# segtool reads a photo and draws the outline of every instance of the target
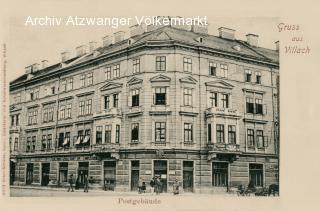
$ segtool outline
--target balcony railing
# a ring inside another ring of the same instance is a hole
[[[207,145],[209,150],[211,151],[226,152],[240,152],[240,146],[239,144],[235,144],[219,143],[211,143]]]
[[[235,116],[239,116],[239,114],[237,110],[235,109],[227,108],[211,107],[206,110],[206,116],[218,115]]]

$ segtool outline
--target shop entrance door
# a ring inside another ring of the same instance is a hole
[[[185,192],[193,192],[193,161],[184,161],[183,164],[183,188]]]
[[[163,160],[155,160],[154,163],[154,175],[155,177],[159,177],[161,182],[161,192],[167,192],[167,161]]]
[[[33,163],[29,163],[27,164],[26,179],[26,185],[31,185],[33,181]]]
[[[139,170],[140,164],[139,166],[139,161],[131,161],[131,191],[138,191],[138,187],[139,175],[140,174]]]
[[[89,162],[79,162],[78,175],[76,182],[76,187],[79,188],[84,188],[85,180],[85,178],[86,176],[88,180],[88,178]]]
[[[41,177],[42,175],[41,179],[42,177],[41,184],[43,186],[47,186],[49,182],[50,165],[50,164],[51,163],[43,163],[42,166],[42,170]]]
[[[116,161],[105,161],[104,164],[104,182],[105,190],[109,190],[114,191],[116,184]]]
[[[13,185],[15,180],[15,166],[16,166],[14,161],[10,161],[10,185]]]

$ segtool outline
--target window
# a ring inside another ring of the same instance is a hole
[[[55,87],[53,87],[55,86],[51,87],[51,94],[54,95],[55,93]]]
[[[156,122],[155,125],[155,141],[158,142],[165,142],[166,140],[166,123],[164,122]]]
[[[217,124],[216,127],[216,133],[217,139],[217,143],[224,143],[224,125],[222,124]]]
[[[156,88],[155,91],[155,105],[166,105],[166,88]]]
[[[120,143],[120,125],[116,125],[116,138],[115,143]]]
[[[32,145],[31,150],[34,151],[36,150],[36,136],[32,136]]]
[[[72,90],[73,88],[73,78],[69,78],[67,81],[67,90]]]
[[[41,143],[42,141],[41,145],[41,149],[42,151],[47,149],[47,136],[46,135],[42,135],[42,139]]]
[[[209,62],[209,75],[214,76],[216,76],[216,72],[217,64],[212,62]]]
[[[31,137],[27,137],[26,151],[26,152],[30,152],[31,150]]]
[[[263,114],[263,110],[262,99],[255,99],[255,108],[256,112],[254,113],[259,114]]]
[[[236,144],[236,126],[233,125],[229,125],[228,128],[228,143],[231,144]]]
[[[261,164],[251,164],[253,163],[249,164],[249,181],[252,182],[255,187],[262,187],[263,185],[263,165]]]
[[[109,109],[110,107],[110,97],[108,96],[104,96],[104,109]]]
[[[96,129],[96,144],[102,144],[102,126],[97,126]]]
[[[134,59],[133,62],[133,74],[140,72],[140,59]]]
[[[59,111],[59,119],[65,119],[65,106],[63,105],[61,105]]]
[[[58,147],[63,147],[64,145],[64,139],[65,141],[64,136],[65,138],[64,134],[65,135],[62,131],[60,134],[59,132],[58,141]]]
[[[166,57],[164,56],[157,56],[156,59],[156,71],[165,71],[166,69]]]
[[[18,151],[18,144],[19,140],[16,136],[14,143],[14,146],[13,150],[16,151]]]
[[[34,93],[32,91],[30,94],[30,99],[31,101],[34,100]]]
[[[114,108],[118,108],[119,104],[119,94],[113,94],[113,106]]]
[[[261,84],[261,73],[260,72],[256,72],[256,82],[257,84]]]
[[[183,96],[184,106],[192,106],[192,90],[193,89],[185,88],[183,90]]]
[[[62,92],[66,91],[67,87],[67,80],[62,80],[61,83],[61,92]]]
[[[251,82],[252,78],[252,72],[250,70],[246,70],[245,73],[245,81],[247,82]]]
[[[92,99],[88,99],[90,100],[85,101],[85,109],[86,107],[85,112],[86,110],[85,114],[91,114],[92,112]]]
[[[221,103],[222,107],[224,108],[228,108],[229,106],[229,95],[227,94],[222,94]]]
[[[131,126],[131,141],[132,143],[136,143],[139,142],[139,123],[133,123]]]
[[[120,64],[116,64],[118,65],[114,65],[113,68],[113,74],[114,78],[116,78],[120,77]]]
[[[217,107],[217,93],[215,92],[210,92],[209,94],[209,98],[210,106],[213,107]]]
[[[184,123],[184,142],[192,142],[193,140],[193,127],[191,123]]]
[[[111,138],[112,126],[110,125],[106,125],[105,128],[105,142],[107,143],[111,143]]]
[[[253,115],[254,111],[254,107],[253,98],[249,97],[247,97],[246,100],[246,112],[248,113],[252,113]]]
[[[83,132],[85,131],[82,130],[80,130],[78,131],[77,142],[74,144],[78,145],[82,143],[84,139],[84,133]]]
[[[133,90],[131,91],[132,101],[132,107],[139,106],[139,90],[137,89],[138,90]]]
[[[228,185],[228,163],[224,162],[213,162],[212,165],[212,184],[213,186],[222,187],[227,187]]]
[[[106,66],[105,75],[105,80],[110,80],[111,78],[111,66],[107,67]]]
[[[85,87],[85,76],[83,73],[80,77],[80,87]]]
[[[184,57],[183,60],[183,70],[186,72],[192,72],[192,60],[193,59]]]
[[[66,132],[65,135],[64,142],[63,143],[63,147],[70,147],[70,132]]]
[[[93,84],[93,73],[91,72],[92,73],[88,73],[87,76],[87,85],[89,86]]]
[[[20,93],[15,96],[15,101],[14,99],[15,103],[20,103],[21,101],[21,94]]]
[[[263,135],[263,130],[258,130],[256,131],[257,143],[257,147],[260,148],[267,147],[267,138],[265,142],[265,137]]]
[[[68,163],[64,162],[65,163],[59,163],[59,180],[60,184],[62,182],[67,182],[68,180]]]
[[[208,130],[207,131],[208,139],[208,143],[212,143],[212,131],[211,124],[208,124],[207,128]]]
[[[29,111],[28,114],[28,125],[37,124],[37,119],[38,111],[36,110],[32,110],[34,111]]]
[[[47,148],[50,149],[51,149],[52,138],[52,134],[48,134],[47,137]]]
[[[227,78],[228,72],[228,66],[226,64],[222,64],[220,65],[221,71],[221,77]]]
[[[16,126],[20,125],[19,124],[19,116],[21,115],[17,114],[16,117]]]
[[[12,115],[11,118],[11,126],[14,126],[14,115]]]
[[[252,129],[247,129],[247,143],[249,147],[253,147],[255,146],[254,135],[254,130]]]
[[[88,128],[87,130],[85,130],[84,138],[82,142],[82,144],[87,146],[90,145],[91,137],[91,132]]]
[[[67,105],[66,106],[66,112],[65,117],[67,118],[71,118],[71,112],[72,106],[73,105],[69,104]]]

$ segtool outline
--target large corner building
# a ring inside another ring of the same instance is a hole
[[[26,67],[25,74],[10,83],[10,181],[12,185],[23,185],[65,187],[71,174],[76,178],[81,188],[86,175],[94,179],[94,187],[101,188],[107,183],[109,190],[120,191],[132,191],[137,189],[139,177],[148,184],[152,177],[159,176],[164,184],[163,191],[171,192],[173,183],[177,178],[185,192],[210,193],[232,189],[241,184],[246,186],[251,180],[257,186],[265,186],[279,183],[279,55],[278,48],[274,50],[258,47],[258,35],[248,34],[246,41],[236,39],[234,30],[223,27],[219,28],[219,36],[209,35],[205,27],[194,26],[189,28],[180,26],[152,27],[132,26],[130,30],[130,38],[126,39],[121,31],[103,38],[103,46],[97,47],[95,42],[77,47],[75,57],[68,52],[61,53],[61,62],[53,65],[47,65],[47,61]]]

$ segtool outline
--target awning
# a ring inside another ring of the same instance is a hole
[[[76,144],[80,144],[81,140],[80,137],[80,135],[75,143]]]
[[[83,143],[87,143],[90,139],[90,137],[89,136],[85,136],[84,141],[83,139]]]
[[[63,143],[63,145],[64,145],[68,144],[69,140],[70,139],[66,138]]]
[[[16,163],[16,160],[14,159],[10,159],[11,162]]]

